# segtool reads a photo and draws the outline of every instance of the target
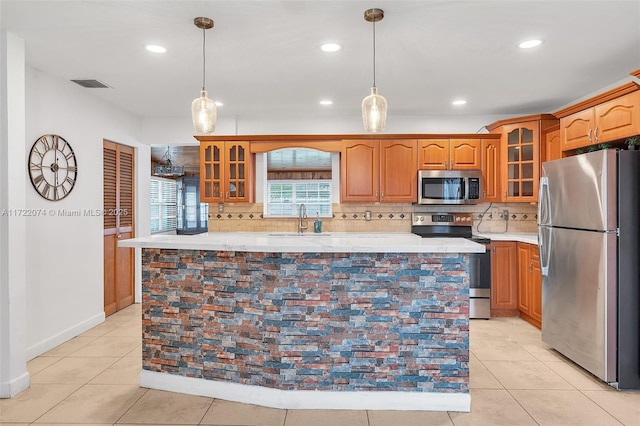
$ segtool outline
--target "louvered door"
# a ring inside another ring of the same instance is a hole
[[[134,252],[132,248],[121,248],[117,246],[118,240],[132,238],[134,234],[134,184],[134,152],[133,148],[107,141],[103,141],[103,162],[104,208],[103,214],[104,226],[104,305],[105,315],[109,315],[133,303],[134,299]]]

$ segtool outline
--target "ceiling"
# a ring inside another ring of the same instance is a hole
[[[376,25],[376,83],[381,94],[388,99],[390,120],[392,116],[522,115],[552,112],[587,94],[628,78],[631,71],[640,68],[640,0],[562,1],[463,1],[445,0],[403,1],[399,0],[367,1],[254,1],[158,0],[152,1],[84,0],[0,0],[0,27],[24,39],[27,65],[65,80],[97,79],[110,87],[99,89],[80,89],[143,119],[177,118],[190,122],[190,104],[199,94],[202,83],[202,31],[194,26],[193,18],[204,15],[216,21],[213,29],[206,31],[206,86],[212,98],[225,104],[218,111],[219,118],[281,118],[359,116],[361,100],[369,94],[373,76],[373,25],[363,19],[364,11],[372,7],[383,8],[386,17]],[[196,152],[180,157],[182,148],[175,148],[171,155],[176,164],[197,163]],[[533,37],[545,40],[541,47],[525,50],[516,47],[519,42]],[[337,53],[325,53],[318,47],[329,40],[343,45]],[[143,49],[146,44],[161,44],[169,50],[164,54],[152,54]],[[167,147],[153,148],[152,157],[162,157]],[[466,98],[467,105],[453,107],[452,100]],[[333,100],[331,107],[318,105],[323,98]]]
[[[640,67],[640,1],[512,1],[455,1],[451,0],[411,1],[248,1],[160,0],[152,1],[84,0],[0,0],[1,27],[25,40],[27,65],[65,79],[96,79],[111,87],[104,89],[82,89],[126,111],[144,118],[182,117],[190,122],[190,103],[198,96],[202,81],[202,32],[193,25],[193,18],[204,15],[215,20],[215,27],[207,32],[207,67],[206,86],[212,98],[224,103],[218,117],[359,115],[360,104],[372,86],[372,24],[363,19],[364,10],[375,6],[384,9],[385,18],[376,25],[376,84],[389,103],[389,115],[506,115],[551,112],[584,95],[628,77],[629,72]],[[521,41],[535,36],[545,41],[539,48],[524,50],[515,47]],[[318,47],[329,40],[344,46],[338,53],[323,53]],[[169,50],[164,54],[151,54],[142,47],[149,43],[164,45]],[[461,107],[453,107],[450,102],[461,97],[469,102]],[[320,99],[333,99],[333,106],[319,106]]]

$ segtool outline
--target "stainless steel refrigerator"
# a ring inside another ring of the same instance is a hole
[[[538,208],[540,260],[543,279],[542,298],[542,340],[553,348],[602,380],[622,389],[640,389],[640,238],[639,234],[640,206],[640,151],[624,151],[608,149],[543,163]]]

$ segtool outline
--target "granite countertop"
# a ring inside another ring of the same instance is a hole
[[[424,238],[408,232],[384,233],[329,232],[317,234],[312,233],[276,232],[225,232],[215,233],[211,232],[195,235],[155,235],[119,241],[117,246],[122,247],[155,248],[197,250],[214,250],[252,252],[306,252],[389,253],[397,252],[414,253],[482,253],[486,251],[484,246],[462,238]]]
[[[515,241],[538,245],[538,233],[528,233],[508,232],[505,233],[474,233],[474,236],[476,236],[490,239],[494,241]]]

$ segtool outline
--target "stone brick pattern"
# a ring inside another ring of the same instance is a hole
[[[267,253],[156,249],[143,249],[143,369],[198,378],[290,390],[468,392],[469,354],[468,254],[356,253]]]

